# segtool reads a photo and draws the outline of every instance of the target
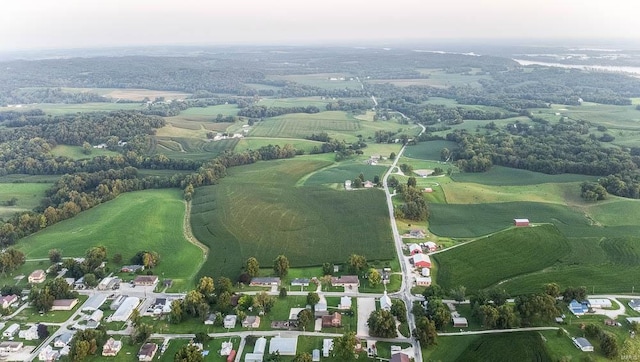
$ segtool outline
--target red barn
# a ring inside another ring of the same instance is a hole
[[[530,224],[528,219],[514,219],[514,224],[516,227],[520,227],[529,226],[529,224]]]
[[[431,264],[430,259],[428,255],[422,254],[418,253],[420,254],[416,254],[413,256],[414,266],[420,268],[430,268]]]

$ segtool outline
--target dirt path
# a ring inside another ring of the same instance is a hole
[[[183,222],[183,234],[186,239],[191,243],[195,245],[203,251],[203,262],[207,259],[209,248],[194,237],[190,224],[191,201],[185,201],[185,214]]]

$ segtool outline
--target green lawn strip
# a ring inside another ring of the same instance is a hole
[[[181,191],[176,189],[165,189],[134,192],[123,194],[113,200],[81,213],[75,217],[58,223],[19,241],[17,248],[23,251],[27,258],[46,258],[50,249],[56,248],[61,250],[63,257],[82,257],[90,246],[103,245],[107,248],[108,257],[120,252],[123,258],[122,264],[108,263],[108,268],[118,271],[121,265],[130,263],[130,259],[139,251],[144,250],[157,251],[160,256],[160,264],[152,270],[157,275],[173,279],[176,286],[190,286],[193,278],[199,267],[202,256],[201,250],[184,239],[182,227],[185,209]]]

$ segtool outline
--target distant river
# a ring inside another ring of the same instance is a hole
[[[640,75],[640,67],[620,66],[613,66],[591,65],[584,65],[568,64],[554,63],[535,61],[524,60],[518,59],[512,59],[515,61],[524,66],[531,65],[540,65],[554,67],[566,68],[595,70],[600,71],[609,72],[613,72],[630,73],[636,75]]]

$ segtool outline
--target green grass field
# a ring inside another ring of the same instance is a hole
[[[89,247],[99,245],[106,246],[109,258],[119,252],[123,257],[123,264],[127,264],[132,257],[140,250],[152,250],[159,253],[161,260],[154,272],[159,275],[163,274],[167,278],[172,278],[177,288],[183,285],[189,286],[200,265],[202,254],[200,249],[186,240],[183,235],[183,221],[185,209],[181,190],[165,189],[126,193],[113,200],[82,213],[73,218],[53,225],[40,232],[20,240],[16,247],[24,252],[27,258],[46,258],[50,249],[56,248],[61,250],[63,257],[81,257]],[[116,268],[120,266],[109,263],[109,267]]]
[[[531,185],[517,186],[498,186],[469,183],[452,182],[440,184],[446,195],[446,199],[449,204],[484,204],[489,203],[512,202],[518,201],[527,202],[551,203],[556,204],[566,205],[568,200],[573,204],[588,204],[580,198],[580,183],[544,183]]]
[[[535,361],[541,362],[548,361],[553,361],[545,347],[545,344],[539,333],[532,332],[524,333],[508,334],[482,335],[471,342],[455,360],[462,361]]]
[[[331,101],[320,97],[301,97],[299,98],[263,98],[258,101],[257,105],[261,106],[274,107],[297,107],[316,106],[322,111],[326,110],[326,105]]]
[[[493,166],[489,171],[482,173],[456,173],[451,177],[457,182],[469,182],[483,184],[487,185],[502,186],[531,185],[543,183],[581,182],[586,181],[595,181],[598,177],[573,174],[548,175],[541,173],[530,171],[499,166]]]
[[[320,170],[312,174],[305,180],[304,185],[310,186],[313,185],[321,185],[338,183],[342,188],[345,180],[354,180],[361,172],[365,176],[365,180],[373,181],[375,175],[379,176],[381,180],[382,177],[387,168],[383,166],[376,166],[368,165],[362,162],[356,161],[345,161]]]
[[[459,285],[463,285],[469,290],[484,289],[516,276],[535,272],[554,265],[571,250],[568,241],[556,228],[550,225],[522,228],[515,228],[492,235],[486,238],[478,239],[468,244],[433,256],[438,265],[436,280],[439,285],[448,290]]]
[[[392,259],[394,255],[384,195],[380,190],[366,190],[354,192],[337,191],[321,186],[295,187],[296,183],[305,175],[332,164],[321,156],[301,156],[294,159],[263,162],[230,169],[227,177],[221,180],[220,184],[197,189],[194,197],[191,222],[195,236],[213,250],[200,274],[213,275],[225,275],[234,278],[238,275],[245,260],[251,256],[257,257],[261,264],[268,268],[278,254],[285,254],[293,267],[320,265],[324,262],[344,262],[350,253],[364,254],[368,259]]]
[[[18,110],[42,109],[45,113],[53,115],[60,115],[79,112],[84,113],[89,112],[104,111],[127,110],[140,110],[142,106],[138,103],[118,103],[102,102],[98,103],[70,104],[56,104],[42,103],[36,104],[24,105]],[[0,107],[0,111],[16,110],[16,108]]]
[[[340,139],[346,136],[355,139],[355,134],[361,130],[360,121],[356,119],[344,112],[338,111],[328,111],[315,114],[288,114],[269,118],[256,124],[250,134],[250,136],[259,137],[271,137],[302,138],[309,136],[313,133],[327,132],[330,136]]]
[[[315,146],[320,147],[322,143],[317,141],[298,139],[267,138],[258,138],[250,137],[241,139],[240,139],[234,148],[234,151],[240,152],[251,149],[255,150],[261,147],[271,145],[278,145],[283,146],[290,143],[294,148],[303,150],[308,154]]]
[[[0,218],[7,219],[17,212],[29,211],[40,205],[41,200],[45,195],[45,191],[51,187],[51,185],[46,183],[0,183]],[[7,204],[5,203],[14,198],[17,199],[16,204],[12,206],[5,205]]]
[[[175,159],[207,160],[215,157],[226,150],[231,150],[235,148],[240,139],[230,139],[208,142],[203,139],[184,137],[163,138],[158,137],[151,153],[163,154],[170,158]]]
[[[116,155],[119,153],[105,149],[98,149],[92,148],[89,155],[84,154],[82,146],[56,145],[51,151],[52,154],[56,156],[62,156],[70,158],[76,160],[93,158],[99,156],[109,156]]]
[[[406,148],[403,156],[411,158],[426,160],[440,160],[440,153],[443,148],[448,148],[451,152],[458,148],[456,142],[441,140],[435,140],[433,141],[421,142],[415,145],[411,145]]]

